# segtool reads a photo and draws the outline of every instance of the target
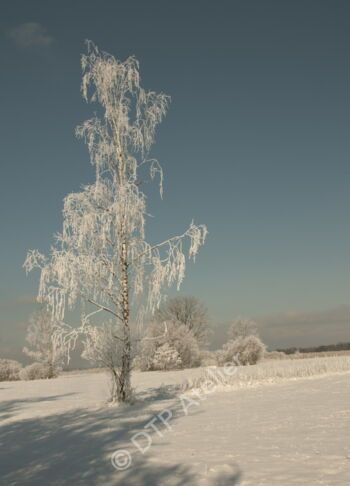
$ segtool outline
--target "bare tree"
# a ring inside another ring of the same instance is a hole
[[[204,243],[207,231],[204,225],[197,226],[192,222],[187,230],[181,235],[172,237],[158,244],[148,243],[145,238],[146,208],[146,196],[141,190],[141,184],[148,175],[152,179],[158,174],[160,178],[160,192],[162,196],[162,185],[163,173],[159,162],[148,155],[155,138],[155,129],[165,115],[169,102],[169,96],[145,91],[140,84],[138,61],[132,56],[122,63],[88,41],[88,53],[82,56],[82,93],[85,100],[100,103],[103,116],[90,118],[77,128],[77,135],[84,138],[89,149],[91,161],[96,170],[96,182],[82,188],[81,192],[69,194],[64,200],[63,229],[56,237],[56,243],[47,258],[35,250],[29,252],[24,265],[27,271],[39,266],[41,273],[38,298],[46,303],[52,314],[61,323],[60,330],[56,335],[58,344],[66,349],[68,356],[79,334],[91,332],[92,320],[97,313],[107,313],[121,323],[121,334],[112,338],[122,341],[121,362],[115,381],[119,401],[127,401],[130,396],[131,349],[130,318],[141,319],[145,312],[153,313],[161,303],[163,288],[176,283],[178,289],[185,275],[185,242],[188,241],[188,255],[194,259],[200,247]],[[79,300],[85,304],[81,315],[81,326],[76,330],[65,321],[67,309],[74,307]]]
[[[62,350],[56,347],[54,342],[55,324],[50,313],[46,309],[42,309],[31,316],[27,330],[26,341],[28,342],[29,348],[24,346],[23,352],[28,356],[37,362],[47,366],[49,379],[50,378],[54,377],[57,369],[62,364]]]
[[[228,335],[230,340],[234,340],[240,338],[245,338],[249,336],[258,336],[258,330],[256,322],[247,318],[239,317],[233,321],[229,329]]]
[[[162,305],[155,313],[155,319],[159,322],[169,321],[175,323],[183,324],[192,331],[193,335],[197,339],[199,343],[204,344],[206,341],[208,333],[208,323],[209,321],[207,307],[196,298],[189,296],[179,296],[167,300]]]

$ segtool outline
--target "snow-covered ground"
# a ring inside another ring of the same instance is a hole
[[[187,395],[181,398],[174,385],[188,378],[194,378],[202,372],[198,369],[169,372],[134,373],[133,380],[139,399],[130,407],[106,407],[104,402],[108,392],[108,379],[104,373],[70,373],[53,380],[0,383],[0,418],[1,422],[0,443],[0,485],[146,485],[239,485],[245,486],[332,485],[350,485],[350,372],[286,381],[255,387],[210,393],[190,403]],[[111,454],[122,449],[128,451],[114,456],[117,463],[122,467],[131,457],[131,466],[123,471],[113,468]],[[136,446],[149,449],[143,455]],[[146,424],[153,419],[153,428]]]

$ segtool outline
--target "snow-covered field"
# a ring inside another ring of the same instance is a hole
[[[306,378],[286,379],[273,383],[263,380],[260,385],[215,391],[196,398],[192,395],[182,396],[175,385],[189,379],[195,381],[204,371],[199,369],[168,372],[135,373],[133,379],[138,399],[131,407],[106,407],[105,402],[109,385],[107,376],[100,372],[67,373],[54,380],[0,383],[0,414],[1,426],[0,485],[15,485],[199,485],[285,486],[292,485],[350,485],[350,371],[342,371]],[[131,457],[131,466],[124,470],[116,470],[111,461],[111,454],[122,449],[128,451],[114,457],[121,467]],[[143,455],[136,447],[144,448],[149,447]],[[262,373],[257,365],[255,373]],[[230,379],[239,379],[239,373]]]

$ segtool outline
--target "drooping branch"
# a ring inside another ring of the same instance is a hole
[[[190,237],[191,241],[191,246],[189,252],[189,256],[195,256],[197,253],[200,245],[204,244],[207,234],[207,229],[205,225],[201,225],[197,226],[192,222],[188,230],[181,235],[177,235],[167,239],[160,243],[154,245],[152,246],[147,244],[147,248],[142,252],[131,260],[132,265],[145,255],[151,256],[153,251],[161,248],[166,246],[171,247],[174,242],[178,242],[182,240],[186,237]]]

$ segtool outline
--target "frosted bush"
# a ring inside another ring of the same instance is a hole
[[[24,368],[20,371],[19,376],[21,380],[27,380],[48,379],[58,375],[55,375],[52,368],[48,364],[42,363],[32,363]]]
[[[218,353],[217,356],[219,364],[223,365],[228,362],[233,362],[239,365],[251,365],[255,364],[263,358],[266,347],[257,336],[248,336],[246,337],[240,337],[234,340],[228,341]]]
[[[183,368],[188,368],[195,367],[200,365],[200,351],[197,339],[195,337],[190,329],[184,325],[176,325],[176,323],[170,327],[168,333],[169,344],[171,344],[177,351],[181,358]]]
[[[239,339],[237,344],[238,350],[238,357],[242,365],[250,365],[255,364],[263,358],[266,348],[262,341],[256,336],[247,336],[249,337]]]
[[[155,322],[150,325],[147,334],[141,342],[138,355],[134,362],[134,366],[144,371],[155,369],[153,360],[158,349],[167,344],[172,348],[176,350],[181,360],[181,367],[187,368],[199,366],[201,361],[200,351],[198,342],[193,333],[187,326],[173,322],[161,323]]]
[[[171,346],[167,343],[165,343],[156,350],[152,362],[152,368],[155,370],[168,370],[180,368],[182,367],[182,363],[181,358],[178,352],[175,348]]]
[[[0,381],[12,381],[19,380],[19,374],[22,368],[22,365],[18,362],[14,360],[6,359],[0,359]]]

